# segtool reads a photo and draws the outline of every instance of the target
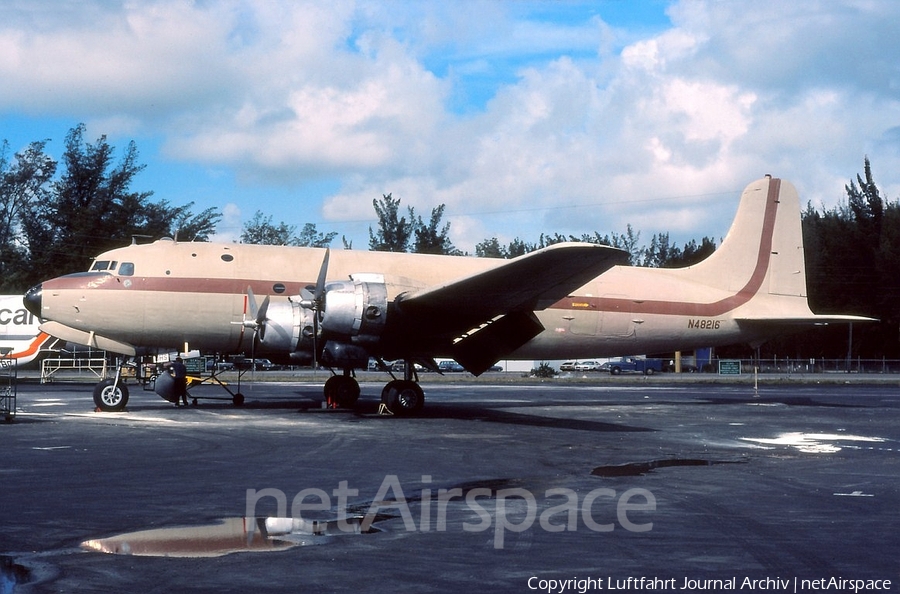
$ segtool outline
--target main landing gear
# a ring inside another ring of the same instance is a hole
[[[412,361],[407,361],[404,367],[404,379],[394,378],[383,387],[381,398],[381,410],[385,410],[389,413],[396,416],[409,416],[417,414],[424,406],[424,392],[418,383]],[[360,387],[351,370],[347,368],[342,375],[334,375],[326,381],[324,388],[324,395],[328,408],[352,408],[356,403],[360,394]]]
[[[381,398],[381,410],[385,409],[391,414],[398,416],[411,416],[419,413],[424,405],[424,392],[419,384],[414,363],[410,360],[406,360],[404,364],[404,379],[397,379],[391,374],[392,380],[383,387]]]
[[[356,403],[360,394],[360,387],[351,369],[346,369],[343,375],[334,375],[327,380],[324,386],[324,392],[325,398],[328,408],[352,408]]]
[[[391,413],[396,416],[407,416],[416,414],[421,410],[424,405],[424,393],[420,385],[414,381],[409,379],[394,379],[386,384],[382,391],[382,405]]]

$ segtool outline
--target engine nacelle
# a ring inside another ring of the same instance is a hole
[[[302,307],[300,303],[289,299],[277,300],[272,299],[268,305],[266,312],[266,320],[259,331],[258,338],[260,343],[266,351],[275,351],[283,353],[289,353],[300,350],[306,350],[311,351],[313,327],[313,312]]]
[[[380,338],[386,325],[387,307],[387,289],[383,280],[373,275],[353,275],[351,281],[330,283],[326,286],[324,307],[320,315],[320,328],[327,339],[348,340],[353,344],[368,346],[375,344]]]
[[[387,309],[387,289],[382,278],[376,275],[352,275],[351,280],[326,284],[324,304],[319,313],[319,347],[324,364],[339,367],[365,367],[368,360],[368,349],[376,345],[385,329]],[[277,297],[270,299],[265,314],[265,321],[259,329],[257,336],[263,351],[289,355],[294,361],[305,362],[313,358],[316,345],[314,338],[314,317],[318,313],[298,298]]]

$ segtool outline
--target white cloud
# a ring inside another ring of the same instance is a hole
[[[867,153],[884,188],[900,188],[900,115],[897,23],[900,4],[849,0],[841,2],[674,2],[669,9],[673,26],[651,33],[617,30],[587,9],[583,19],[561,23],[542,19],[529,3],[479,2],[284,2],[244,0],[204,3],[165,1],[71,3],[54,12],[40,3],[0,8],[0,110],[71,117],[107,134],[150,135],[161,140],[166,158],[232,170],[245,191],[260,184],[296,186],[331,178],[339,189],[302,206],[266,205],[280,218],[318,214],[335,223],[373,218],[371,200],[390,192],[424,215],[443,202],[456,244],[469,250],[484,237],[537,239],[539,232],[580,233],[622,231],[629,221],[648,239],[655,231],[677,231],[684,238],[724,234],[739,190],[765,172],[791,179],[813,203],[834,204]],[[454,102],[485,91],[488,98],[460,111]]]

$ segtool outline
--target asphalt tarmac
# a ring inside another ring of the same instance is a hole
[[[94,413],[90,385],[20,383],[15,422],[0,425],[0,562],[0,592],[437,592],[740,591],[839,592],[900,590],[900,392],[897,381],[878,386],[795,384],[736,385],[652,382],[625,378],[606,383],[424,383],[428,402],[420,418],[394,418],[377,414],[381,383],[364,383],[356,411],[322,410],[320,384],[269,382],[242,386],[248,402],[239,409],[224,400],[199,400],[198,405],[179,409],[134,385],[127,412]],[[228,396],[212,387],[193,388],[192,395]]]

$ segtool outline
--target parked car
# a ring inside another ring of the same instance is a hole
[[[246,370],[267,371],[276,370],[281,367],[273,363],[268,359],[256,359],[244,358],[246,359],[236,361],[237,366],[239,369]]]
[[[588,360],[575,364],[575,370],[580,371],[599,371],[602,366],[602,362],[595,360]]]
[[[370,358],[368,362],[368,371],[386,371],[391,368],[392,362],[386,361],[382,365],[379,361],[374,358]]]
[[[578,362],[574,360],[566,361],[560,365],[560,371],[576,371],[576,366]]]
[[[441,372],[462,372],[466,370],[462,365],[455,361],[451,360],[443,361],[438,363],[438,367]]]
[[[622,373],[642,373],[646,375],[651,375],[662,370],[662,362],[658,359],[644,359],[630,357],[609,361],[603,364],[600,369],[602,371],[607,371],[612,375],[618,375]]]
[[[397,360],[390,364],[390,370],[394,372],[404,372],[405,370],[406,364],[404,360]],[[427,370],[419,364],[415,363],[413,365],[415,372],[422,372]]]

